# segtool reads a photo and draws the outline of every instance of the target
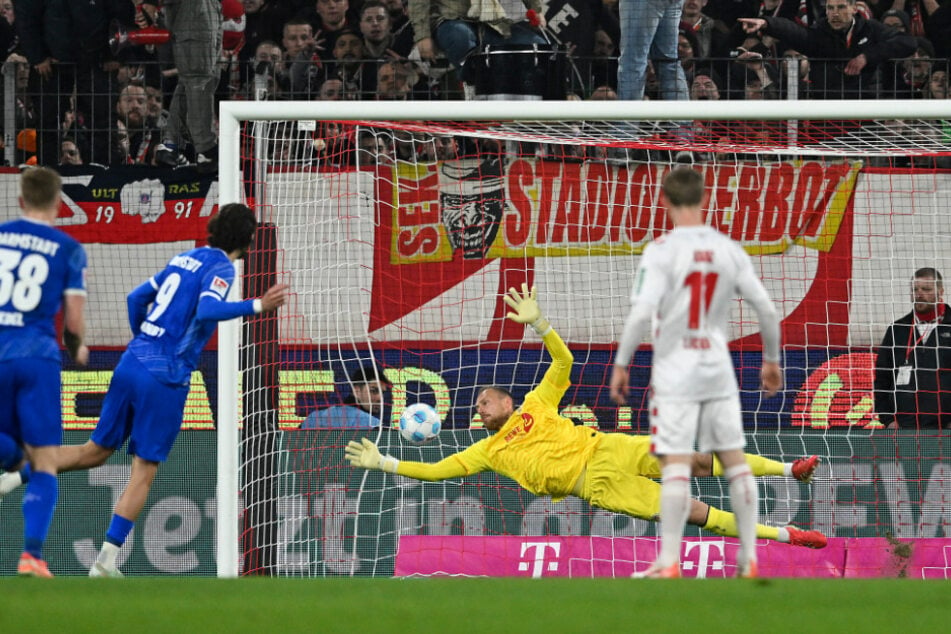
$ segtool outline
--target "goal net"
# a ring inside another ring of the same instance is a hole
[[[673,164],[687,162],[704,175],[710,194],[707,222],[744,244],[782,318],[784,389],[772,399],[759,392],[760,343],[755,313],[739,300],[731,316],[731,349],[740,385],[748,451],[784,462],[817,453],[823,461],[811,485],[778,475],[760,478],[762,523],[820,530],[833,540],[820,552],[764,541],[759,547],[764,574],[818,576],[915,574],[940,553],[951,524],[949,439],[940,429],[889,429],[875,412],[875,352],[889,324],[912,311],[911,281],[920,267],[950,272],[948,211],[951,193],[951,107],[945,102],[862,102],[222,103],[220,202],[247,201],[265,224],[243,273],[246,296],[258,294],[276,280],[291,284],[292,300],[278,315],[221,327],[219,335],[218,573],[300,576],[428,575],[625,576],[648,565],[656,553],[657,524],[597,509],[574,497],[558,502],[530,495],[510,479],[489,472],[432,484],[348,467],[343,451],[347,441],[367,437],[397,459],[436,462],[487,436],[473,408],[479,386],[502,385],[520,401],[540,380],[550,361],[535,333],[505,318],[504,290],[524,283],[537,287],[542,307],[576,359],[560,413],[604,433],[645,434],[651,348],[642,345],[632,365],[630,405],[612,405],[607,385],[639,254],[670,227],[659,201],[659,182]],[[358,369],[375,366],[390,385],[377,429],[338,428],[313,413],[353,400]],[[689,527],[683,559],[687,576],[730,576],[736,542]],[[442,416],[443,430],[431,444],[411,446],[395,431],[401,410],[415,401],[431,403]],[[693,495],[728,510],[728,489],[720,478],[697,478]],[[932,350],[942,371],[949,352]]]

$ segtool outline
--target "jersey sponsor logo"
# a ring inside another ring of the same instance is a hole
[[[521,544],[518,568],[519,572],[531,572],[532,578],[541,578],[544,572],[556,573],[559,569],[559,561],[561,553],[561,543],[556,541],[529,541]]]
[[[527,413],[522,414],[524,432],[527,433],[533,428],[535,421],[531,414]]]
[[[229,287],[229,285],[227,281],[217,276],[215,276],[211,284],[211,289],[223,297],[226,295]]]

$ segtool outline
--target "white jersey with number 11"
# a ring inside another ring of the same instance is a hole
[[[760,317],[777,319],[765,289],[754,271],[751,260],[739,244],[709,226],[678,227],[646,247],[638,269],[632,294],[632,304],[642,304],[653,308],[653,356],[651,386],[655,395],[670,400],[701,401],[735,395],[738,387],[732,360],[729,354],[729,321],[732,304],[738,294],[753,305]]]

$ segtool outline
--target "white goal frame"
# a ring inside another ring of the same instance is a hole
[[[222,101],[219,113],[219,205],[242,201],[240,135],[242,122],[267,120],[408,121],[677,121],[704,120],[785,120],[818,119],[843,120],[898,119],[951,120],[951,100],[828,100],[824,101],[647,101],[635,102],[613,101],[391,101],[369,102],[297,101]],[[217,490],[216,562],[218,577],[236,577],[239,573],[239,405],[240,401],[238,353],[240,341],[240,319],[221,323],[218,330]],[[842,155],[863,153],[843,149]]]

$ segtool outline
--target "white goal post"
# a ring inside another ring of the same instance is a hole
[[[514,143],[583,144],[599,147],[677,151],[765,155],[795,162],[809,156],[846,161],[875,157],[951,155],[951,140],[945,137],[944,122],[951,121],[951,100],[878,100],[830,101],[716,101],[570,102],[538,101],[264,102],[222,101],[219,116],[219,204],[246,201],[245,182],[255,179],[242,172],[243,135],[245,123],[263,121],[347,121],[384,129],[387,123],[413,131],[428,129],[441,134],[463,134]],[[220,323],[218,332],[217,457],[217,576],[235,577],[242,573],[240,475],[241,372],[239,359],[241,320]],[[747,141],[734,145],[697,141],[690,131],[696,121],[840,121],[845,120],[880,122],[850,130],[841,136],[831,133],[818,142],[800,144],[796,134],[785,134],[781,144],[760,146]],[[904,296],[896,298],[896,289],[905,288],[909,263],[907,254],[896,254],[901,267],[894,266],[889,274],[876,269],[857,285],[880,283],[886,287],[874,301],[887,302],[887,314],[896,318],[908,310]],[[843,337],[817,347],[870,350],[888,323],[882,314],[862,321],[863,334],[845,324]],[[928,211],[922,219],[921,259],[928,263],[951,264],[938,252],[939,242],[951,235],[948,227],[938,227],[939,211]],[[838,451],[836,440],[814,437],[800,442],[800,451],[811,450],[813,440],[823,443],[830,455]],[[924,195],[934,197],[936,208],[951,198],[942,184]],[[773,300],[790,304],[785,314],[792,314],[798,300],[784,295],[783,289]],[[628,292],[629,279],[619,279],[611,292],[622,297]],[[835,504],[836,489],[830,484],[826,502],[830,515]],[[808,360],[814,335],[811,329],[801,345]],[[612,312],[602,317],[619,325],[624,316]],[[902,249],[913,245],[913,237],[899,235]],[[875,227],[869,230],[869,241],[883,239]],[[817,368],[807,364],[798,369],[805,377]],[[464,131],[453,126],[452,122],[476,123]],[[593,349],[611,345],[611,341],[590,341]],[[902,179],[895,192],[916,179],[914,175]],[[871,405],[855,402],[847,415]],[[592,253],[615,255],[621,252],[606,248]],[[908,122],[898,130],[887,122],[896,120]],[[846,178],[852,186],[858,176],[855,168]],[[810,322],[810,328],[830,330],[828,325]],[[852,298],[864,288],[854,287],[847,291]],[[268,152],[256,147],[253,154],[259,158]],[[792,288],[796,283],[774,285],[780,289]],[[876,253],[861,254],[871,262]],[[795,408],[791,402],[785,406],[787,414]],[[763,450],[776,449],[767,441]],[[875,213],[869,212],[870,223],[875,222]],[[770,253],[767,245],[758,252]]]

